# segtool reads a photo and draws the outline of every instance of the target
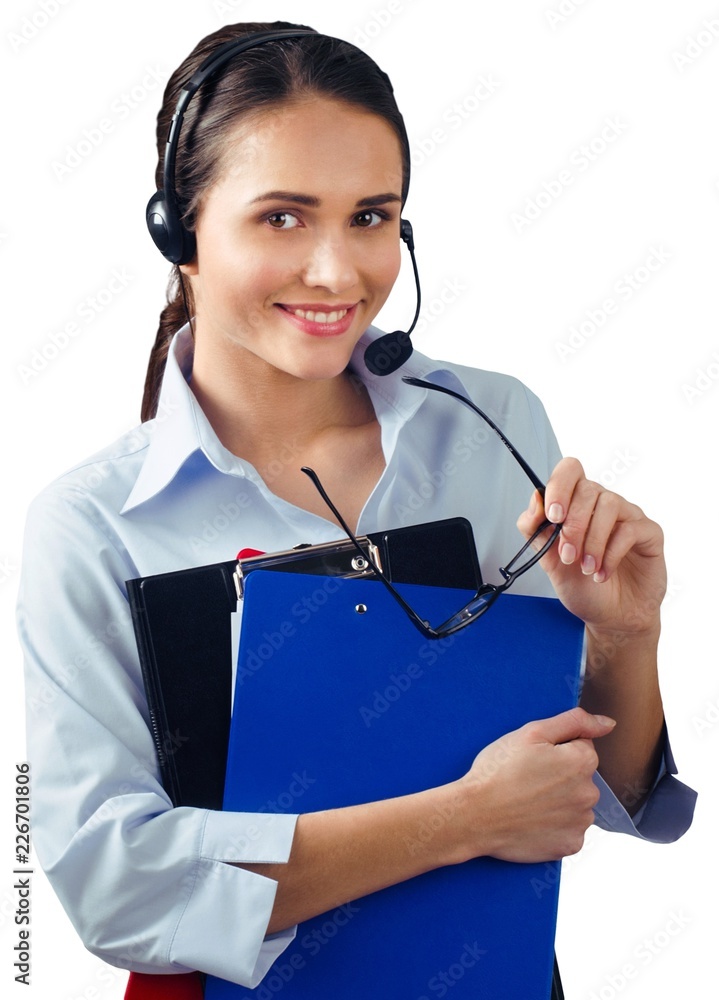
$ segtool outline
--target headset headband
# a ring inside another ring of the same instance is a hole
[[[193,96],[206,80],[236,55],[271,41],[307,36],[325,37],[310,29],[280,30],[256,33],[225,43],[207,57],[184,85],[179,95],[167,137],[163,167],[163,188],[152,196],[146,208],[146,221],[151,237],[158,248],[169,261],[175,264],[187,263],[193,259],[195,252],[195,236],[183,226],[178,208],[175,187],[175,164],[180,132],[185,112]]]

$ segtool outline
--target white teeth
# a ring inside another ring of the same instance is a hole
[[[309,320],[310,322],[325,323],[335,323],[342,319],[347,314],[348,309],[337,310],[330,313],[320,312],[315,312],[311,310],[305,310],[297,308],[289,310],[294,314],[300,318]]]

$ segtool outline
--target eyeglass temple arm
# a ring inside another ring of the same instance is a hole
[[[365,552],[354,534],[351,530],[325,490],[317,474],[312,468],[303,466],[300,470],[309,477],[325,503],[335,516],[347,536],[359,553],[368,561],[378,578],[385,586],[418,628],[423,634],[434,638],[438,637],[436,630],[431,627],[428,622],[422,620],[389,581],[374,560],[369,552]]]
[[[469,407],[483,419],[496,433],[511,453],[540,494],[543,500],[545,495],[545,485],[528,464],[497,425],[472,401],[458,392],[447,387],[418,378],[410,376],[403,376],[402,380],[408,384],[435,390],[452,396]]]

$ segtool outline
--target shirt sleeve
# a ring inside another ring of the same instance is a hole
[[[99,509],[87,503],[81,508],[68,489],[56,488],[38,497],[28,514],[18,612],[19,634],[25,657],[27,708],[28,756],[33,774],[33,841],[40,862],[87,949],[112,965],[139,972],[174,973],[200,970],[248,987],[255,986],[295,936],[296,928],[266,937],[277,886],[275,881],[230,863],[287,862],[297,817],[293,815],[227,813],[173,806],[160,784],[124,581],[134,575],[131,562]]]

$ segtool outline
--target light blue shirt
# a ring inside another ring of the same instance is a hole
[[[294,936],[294,928],[265,938],[277,883],[227,862],[286,862],[297,816],[228,813],[172,806],[159,778],[125,584],[128,579],[230,559],[244,546],[270,551],[343,537],[335,523],[292,505],[272,493],[272,465],[265,482],[251,465],[224,449],[191,392],[192,342],[186,327],[173,339],[156,416],[54,482],[34,502],[28,514],[19,607],[19,628],[26,661],[29,759],[33,767],[34,843],[40,861],[87,948],[111,964],[139,971],[177,973],[198,969],[250,987],[256,985]],[[358,533],[461,515],[472,521],[483,575],[489,581],[522,544],[515,523],[533,488],[496,435],[466,407],[448,397],[403,384],[402,373],[444,382],[472,397],[499,425],[545,482],[561,455],[541,403],[517,379],[433,361],[416,352],[400,373],[373,377],[363,364],[364,346],[379,333],[370,327],[353,355],[352,371],[367,386],[380,424],[386,468],[360,514]],[[667,747],[663,772],[636,825],[602,781],[596,821],[603,827],[662,842],[676,839],[690,825],[695,794],[672,776],[676,770]],[[554,596],[545,574],[538,566],[517,581],[516,592]],[[290,427],[274,468],[304,463]]]

